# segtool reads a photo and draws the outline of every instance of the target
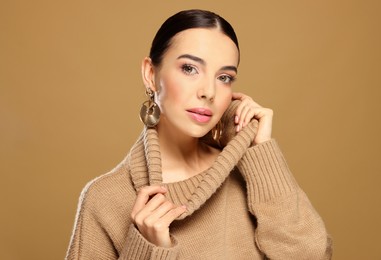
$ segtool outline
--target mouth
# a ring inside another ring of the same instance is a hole
[[[205,123],[209,122],[213,114],[211,110],[204,108],[194,108],[186,110],[192,119],[200,123]]]

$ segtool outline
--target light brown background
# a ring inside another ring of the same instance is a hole
[[[380,155],[381,39],[380,35],[381,11],[380,1],[193,1],[189,2],[181,1],[31,1],[1,0],[0,5],[0,169],[1,176],[0,259],[63,259],[69,241],[79,194],[86,182],[114,167],[126,154],[142,128],[137,115],[144,96],[140,73],[140,60],[147,54],[154,34],[165,18],[177,11],[190,8],[210,9],[222,15],[234,25],[240,41],[242,55],[238,82],[234,88],[250,95],[262,104],[275,110],[274,136],[279,142],[297,179],[323,218],[335,244],[334,259],[381,259],[380,239],[381,227]]]

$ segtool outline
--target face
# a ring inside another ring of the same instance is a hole
[[[204,135],[215,126],[230,103],[232,96],[232,85],[237,73],[237,69],[239,53],[237,48],[232,40],[217,29],[189,29],[181,32],[174,37],[169,48],[163,57],[162,62],[159,67],[152,67],[152,87],[156,94],[156,102],[159,106],[162,112],[158,126],[158,130],[165,130],[173,133],[182,133],[189,136],[196,137],[200,137]]]

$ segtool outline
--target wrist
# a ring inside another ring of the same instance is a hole
[[[267,142],[272,140],[272,138],[270,137],[256,137],[253,141],[251,146],[253,146]]]

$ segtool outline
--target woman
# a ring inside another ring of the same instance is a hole
[[[142,107],[141,118],[146,127],[124,161],[113,170],[89,183],[82,192],[74,230],[66,259],[297,259],[330,259],[331,246],[323,222],[293,178],[276,143],[271,137],[272,111],[257,104],[248,96],[233,92],[232,85],[236,76],[239,59],[239,46],[234,30],[227,21],[212,12],[197,10],[181,11],[169,18],[158,31],[153,41],[149,57],[144,59],[142,65],[142,76],[149,99]]]

